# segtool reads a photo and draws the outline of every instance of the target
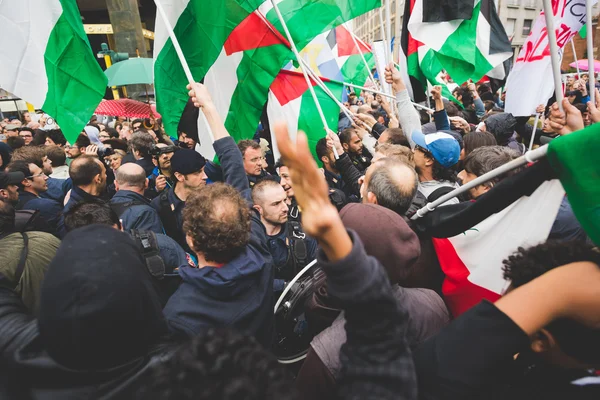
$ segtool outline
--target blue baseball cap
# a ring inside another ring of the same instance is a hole
[[[461,150],[458,141],[450,134],[443,132],[439,132],[428,134],[426,135],[419,131],[414,131],[412,135],[412,139],[418,146],[427,150],[439,164],[446,168],[451,167],[459,161],[460,153]]]

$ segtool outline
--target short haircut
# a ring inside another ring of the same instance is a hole
[[[149,157],[152,149],[155,143],[153,138],[149,133],[141,131],[137,131],[131,136],[130,143],[132,151],[138,151],[142,157]]]
[[[322,160],[322,157],[329,157],[329,154],[331,151],[330,147],[327,144],[326,138],[322,138],[317,142],[315,151],[319,160],[318,161],[322,164],[320,165],[324,166],[324,164]]]
[[[410,149],[411,147],[408,138],[404,134],[402,128],[388,128],[386,130],[388,134],[388,138],[386,142],[390,144],[404,146]]]
[[[418,176],[414,169],[408,165],[400,161],[389,158],[383,158],[375,163],[371,168],[375,168],[370,177],[366,190],[373,193],[377,199],[378,204],[395,212],[400,215],[405,215],[409,209],[416,194],[418,186]],[[401,173],[399,169],[406,169],[405,173],[411,174],[410,182],[400,182],[398,178]]]
[[[47,131],[47,138],[50,138],[56,145],[65,146],[67,142],[65,137],[61,130],[57,129],[53,130],[51,130]]]
[[[489,111],[493,110],[496,106],[495,102],[492,100],[485,100],[484,103],[485,111]]]
[[[62,166],[66,164],[66,155],[63,149],[56,145],[47,145],[49,146],[44,146],[45,154],[52,162],[53,167]]]
[[[256,339],[249,335],[236,332],[232,329],[220,328],[210,328],[188,341],[164,361],[156,363],[151,367],[135,398],[149,400],[167,399],[190,400],[211,400],[215,399],[228,400],[290,400],[299,398],[295,390],[292,378],[289,373],[277,360],[275,356],[258,343]]]
[[[120,228],[120,222],[117,215],[108,204],[98,201],[83,201],[70,208],[64,215],[64,225],[67,232],[92,224],[101,224],[113,226],[116,225]]]
[[[185,207],[183,211],[183,228],[185,233],[191,237],[194,250],[203,253],[206,260],[221,263],[226,263],[234,259],[242,253],[249,242],[250,234],[250,223],[249,208],[247,203],[236,189],[224,183],[215,183],[194,192],[187,198]]]
[[[101,174],[102,170],[101,163],[95,157],[86,155],[76,158],[71,164],[69,170],[69,175],[74,186],[85,186],[92,183],[96,175]]]
[[[103,142],[104,145],[107,146],[109,145],[113,150],[121,150],[127,153],[128,147],[127,141],[119,139],[116,139],[112,138],[114,139],[109,139]]]
[[[0,199],[0,233],[14,232],[15,227],[15,210],[13,206],[7,201]]]
[[[450,117],[459,116],[460,111],[458,107],[455,103],[451,101],[446,101],[448,102],[444,102],[444,108],[449,118]]]
[[[23,160],[12,160],[10,164],[8,165],[6,169],[11,172],[19,172],[23,173],[25,177],[31,176],[31,172],[29,166],[31,164],[29,161]],[[21,189],[23,189],[23,185],[20,181],[17,186]]]
[[[547,272],[558,267],[575,262],[591,262],[600,267],[600,254],[597,249],[583,241],[575,240],[566,242],[549,241],[545,243],[525,249],[521,247],[512,255],[503,261],[504,278],[511,281],[511,288],[516,288],[526,284]],[[600,360],[600,347],[597,343],[600,339],[600,329],[589,328],[571,319],[563,318],[554,321],[545,327],[555,338],[562,351],[579,361],[590,364],[597,364]]]
[[[251,148],[257,150],[261,150],[260,144],[252,140],[240,140],[237,145],[243,157],[248,148]]]
[[[19,133],[25,131],[31,133],[32,137],[34,137],[36,133],[34,130],[28,127],[21,127],[18,129]]]
[[[381,144],[377,144],[376,148],[376,152],[381,154],[385,157],[395,159],[399,161],[403,162],[410,166],[414,168],[415,167],[414,160],[414,154],[411,149],[404,146],[386,143]]]
[[[18,136],[11,136],[6,139],[6,143],[11,149],[16,150],[25,146],[25,141],[22,137]]]
[[[276,169],[278,169],[282,167],[285,167],[286,165],[283,159],[284,158],[279,158],[275,164],[274,167]]]
[[[494,146],[498,144],[493,134],[486,132],[475,131],[468,133],[463,137],[463,141],[464,145],[465,155],[469,155],[472,151],[480,147],[489,146]]]
[[[464,168],[466,172],[473,174],[479,177],[519,157],[519,153],[509,148],[501,146],[486,146],[477,148],[466,157],[464,161]],[[483,184],[483,185],[491,188],[497,183],[509,176],[511,176],[520,171],[522,169],[516,169],[501,175]]]
[[[110,137],[114,139],[118,139],[119,137],[119,133],[116,129],[108,127],[106,127],[105,130],[106,133],[108,133]]]
[[[24,146],[14,151],[12,155],[12,161],[23,160],[36,165],[41,168],[43,168],[43,159],[45,156],[45,151],[44,146]]]
[[[79,148],[83,148],[91,145],[91,141],[90,140],[86,135],[82,134],[80,134],[76,140],[74,146],[78,147]]]
[[[131,187],[144,188],[146,183],[146,177],[145,172],[142,167],[139,167],[141,173],[131,173],[128,170],[131,165],[138,165],[133,163],[128,163],[130,164],[125,164],[118,168],[116,172],[116,180],[120,186],[121,185]]]
[[[264,204],[265,199],[264,196],[264,192],[270,187],[277,187],[281,188],[281,185],[277,181],[269,179],[264,179],[256,183],[252,188],[252,193],[251,191],[252,200],[254,204],[260,205]]]
[[[356,130],[353,128],[345,128],[339,135],[340,142],[343,144],[349,144],[351,140],[353,135],[356,134]]]

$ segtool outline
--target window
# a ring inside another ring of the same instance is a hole
[[[517,8],[521,6],[521,4],[522,0],[508,0],[507,3],[507,7]]]
[[[524,7],[530,9],[536,9],[537,4],[537,0],[524,0]]]
[[[527,36],[530,34],[532,25],[532,20],[530,19],[526,19],[523,22],[522,36]]]
[[[505,28],[507,36],[510,38],[514,35],[516,23],[516,19],[514,18],[508,18],[505,25]]]

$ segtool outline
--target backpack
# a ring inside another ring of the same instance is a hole
[[[24,232],[37,231],[49,233],[54,233],[44,218],[40,214],[40,210],[19,210],[15,212],[15,227],[14,232]]]
[[[114,211],[119,218],[120,218],[123,213],[130,207],[140,205],[146,205],[146,204],[138,200],[131,200],[131,201],[120,203],[114,203],[110,202],[109,204],[110,208]]]

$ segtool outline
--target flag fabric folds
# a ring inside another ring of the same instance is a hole
[[[441,207],[417,221],[419,229],[434,236],[433,243],[442,269],[446,277],[442,289],[446,303],[455,317],[461,314],[484,299],[494,301],[499,298],[508,284],[503,278],[502,261],[520,247],[528,247],[544,242],[547,238],[555,219],[564,196],[564,189],[546,159],[502,181],[491,190],[472,203],[464,203]]]
[[[46,112],[53,117],[60,126],[67,140],[73,143],[89,120],[105,93],[107,85],[107,80],[92,51],[81,21],[81,17],[75,0],[46,0],[42,2],[29,0],[4,0],[0,5],[0,80],[3,88]]]
[[[556,139],[550,142],[547,156],[563,185],[567,193],[569,201],[578,220],[588,235],[596,245],[600,245],[600,207],[597,202],[600,197],[600,186],[597,182],[600,178],[600,167],[595,161],[600,150],[600,125],[594,124],[585,129]]]
[[[322,122],[306,81],[302,73],[282,69],[270,87],[267,109],[267,114],[273,131],[275,122],[286,121],[290,135],[294,141],[298,130],[304,131],[307,135],[310,148],[316,160],[315,146],[318,140],[325,136]],[[330,130],[336,132],[337,128],[340,110],[336,102],[327,95],[324,90],[319,87],[315,81],[311,79],[311,83],[315,90]],[[326,86],[339,101],[342,97],[343,85],[340,83],[321,78]],[[279,154],[274,137],[274,132],[272,132],[272,140],[275,159],[279,159]]]
[[[549,44],[544,14],[543,10],[536,20],[531,31],[516,60],[506,83],[506,92],[505,111],[517,116],[529,116],[535,113],[536,107],[540,104],[545,104],[555,90],[554,85]],[[586,18],[585,7],[571,7],[566,0],[553,0],[554,23],[558,46],[561,50],[581,28]],[[595,4],[598,0],[590,0]],[[558,53],[562,57],[562,50]]]
[[[411,3],[412,9],[408,23],[408,29],[415,40],[430,48],[441,65],[449,74],[456,83],[461,84],[471,79],[476,82],[513,55],[510,42],[499,19],[493,0],[459,0],[452,2],[437,0],[413,0]],[[499,68],[498,73],[503,72]],[[499,80],[504,77],[498,76]]]

